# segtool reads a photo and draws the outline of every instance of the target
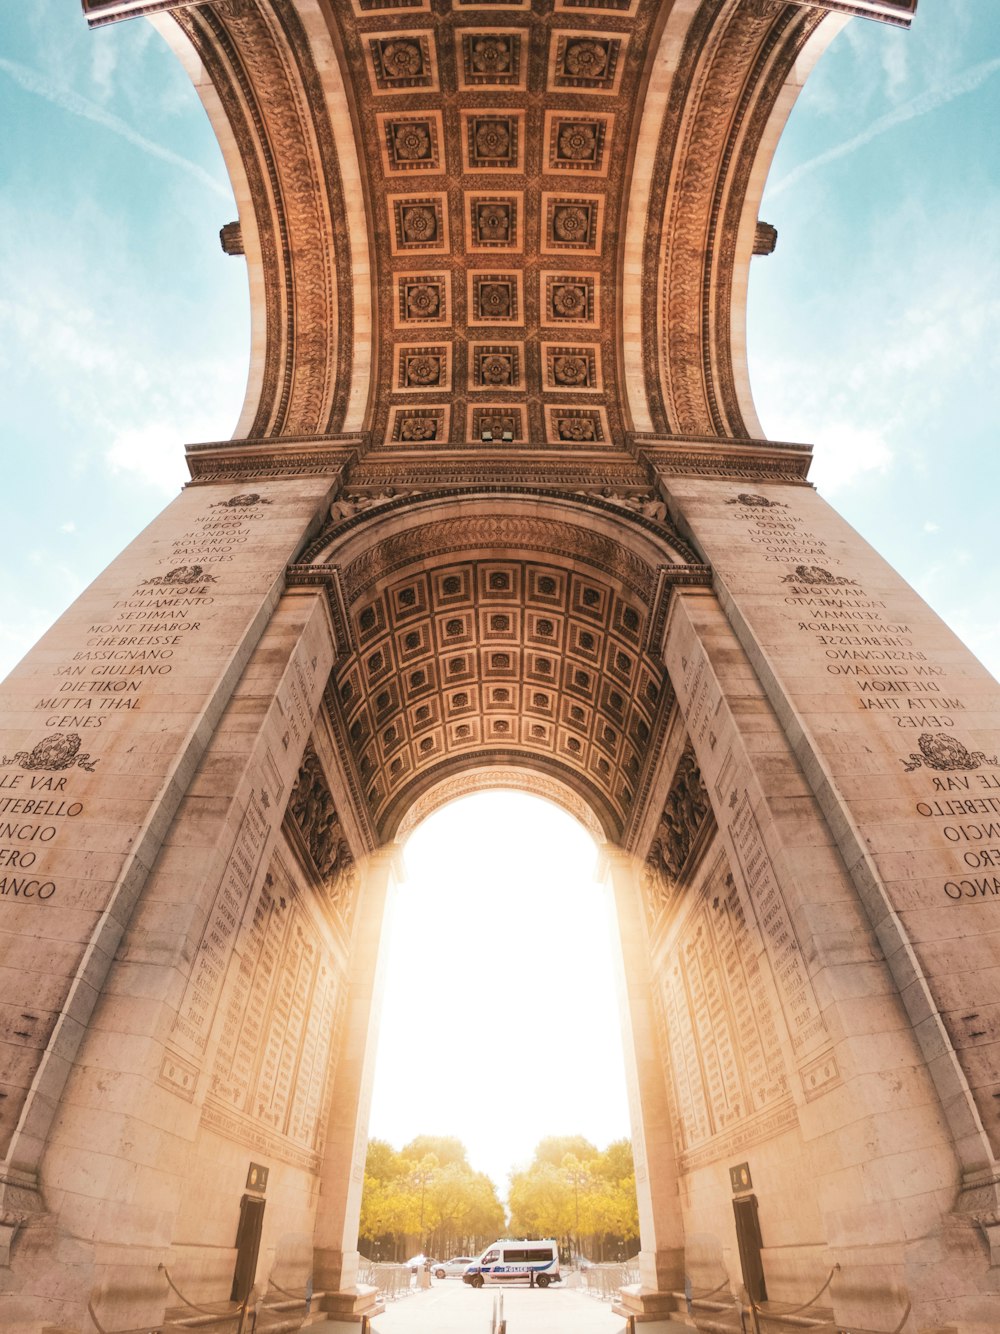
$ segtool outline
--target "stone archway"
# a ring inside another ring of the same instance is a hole
[[[761,179],[802,75],[840,13],[909,23],[914,0],[604,0],[431,5],[424,0],[85,0],[93,24],[148,11],[184,49],[236,181],[255,318],[250,386],[237,440],[188,448],[192,483],[87,591],[10,679],[0,754],[8,1027],[0,1111],[6,1326],[81,1328],[88,1299],[110,1328],[158,1324],[169,1300],[159,1266],[174,1267],[197,1300],[225,1299],[240,1199],[266,1200],[261,1271],[302,1287],[313,1269],[327,1309],[356,1324],[373,1299],[356,1281],[355,1233],[382,917],[393,876],[392,837],[434,796],[489,769],[526,773],[588,809],[606,838],[627,990],[637,1174],[643,1205],[643,1282],[621,1298],[629,1315],[662,1316],[684,1276],[740,1287],[733,1204],[755,1193],[768,1294],[797,1305],[830,1266],[835,1320],[867,1328],[978,1330],[998,1288],[997,1030],[993,860],[992,806],[1000,738],[997,687],[924,605],[806,484],[809,448],[755,439],[739,328]],[[711,1262],[689,1239],[714,1236]]]

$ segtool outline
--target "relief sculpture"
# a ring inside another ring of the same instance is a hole
[[[654,920],[673,897],[676,885],[685,871],[691,851],[710,811],[709,800],[691,743],[687,742],[681,757],[645,864],[644,883],[650,920]]]
[[[306,748],[296,782],[289,801],[289,812],[301,835],[316,873],[323,886],[329,904],[337,910],[347,923],[350,919],[356,888],[356,867],[319,759],[310,743]]]

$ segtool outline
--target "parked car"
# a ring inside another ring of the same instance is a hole
[[[421,1268],[432,1268],[436,1262],[422,1253],[418,1254],[405,1261],[405,1265],[409,1268],[411,1273],[416,1274]]]
[[[445,1261],[438,1262],[432,1269],[433,1274],[440,1280],[450,1276],[463,1276],[469,1266],[474,1263],[476,1257],[458,1256]]]

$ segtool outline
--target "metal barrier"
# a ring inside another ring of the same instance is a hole
[[[236,1322],[234,1334],[244,1334],[256,1325],[257,1311],[249,1306],[252,1289],[241,1303],[228,1302],[223,1304],[230,1309],[212,1311],[189,1300],[179,1289],[174,1282],[166,1266],[161,1263],[158,1268],[165,1278],[170,1288],[187,1308],[196,1313],[194,1316],[186,1316],[166,1324],[165,1329],[173,1325],[179,1328],[204,1328]]]
[[[616,1299],[620,1287],[639,1282],[638,1270],[630,1264],[615,1264],[590,1265],[580,1271],[583,1287],[588,1294],[602,1300],[610,1301]]]
[[[396,1300],[411,1294],[411,1269],[406,1265],[371,1263],[363,1273],[363,1281],[377,1288],[383,1297],[389,1300]]]

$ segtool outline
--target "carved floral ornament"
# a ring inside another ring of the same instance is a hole
[[[397,130],[393,140],[396,156],[403,161],[418,161],[429,156],[431,148],[430,136],[424,122],[406,122]]]
[[[573,355],[557,355],[553,360],[553,377],[560,384],[570,387],[587,384],[589,379],[589,364],[587,358]]]
[[[603,75],[608,63],[608,51],[606,45],[596,41],[584,41],[571,42],[567,47],[564,58],[564,66],[567,72],[575,76],[589,78],[596,78]]]
[[[512,377],[512,367],[510,355],[500,354],[488,354],[480,361],[480,376],[482,383],[494,386],[509,384]]]
[[[477,39],[473,42],[471,55],[472,65],[475,71],[486,74],[505,73],[511,66],[511,49],[509,40],[497,35],[489,35]]]
[[[423,73],[423,59],[419,46],[412,42],[400,40],[386,43],[382,49],[382,63],[387,75],[393,78],[413,78]]]
[[[439,383],[441,376],[441,361],[440,357],[428,355],[422,355],[409,358],[406,364],[406,375],[409,383],[422,386]]]
[[[506,241],[510,238],[511,221],[510,206],[505,204],[490,203],[477,206],[477,228],[480,241]]]
[[[425,205],[415,205],[404,208],[402,215],[402,228],[405,238],[412,242],[424,242],[433,240],[437,238],[437,219],[434,209]]]
[[[566,206],[555,209],[553,220],[553,232],[558,239],[570,242],[588,240],[590,235],[590,216],[588,210],[578,206]]]
[[[597,141],[595,132],[592,126],[584,123],[564,124],[559,131],[558,144],[561,157],[576,161],[587,161],[592,160],[596,152]]]
[[[438,286],[433,284],[413,284],[408,287],[406,293],[406,308],[409,315],[415,318],[428,318],[438,314],[440,307],[440,290]]]

